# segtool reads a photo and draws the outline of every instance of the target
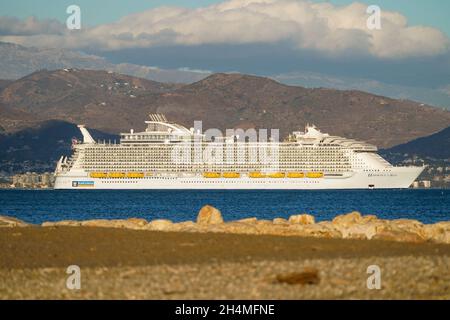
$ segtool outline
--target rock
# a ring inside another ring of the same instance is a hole
[[[259,225],[272,225],[273,223],[273,221],[265,219],[260,219],[262,220],[257,220],[256,224]]]
[[[62,220],[64,221],[52,222],[46,222],[42,223],[41,227],[51,227],[66,226],[75,227],[83,225],[81,221],[67,220]]]
[[[147,226],[147,229],[158,231],[169,231],[173,230],[173,226],[174,226],[173,222],[171,220],[163,219],[152,220]]]
[[[288,221],[289,221],[290,224],[297,224],[306,225],[313,224],[315,223],[315,219],[314,216],[307,214],[301,214],[299,215],[294,215],[290,216]]]
[[[97,219],[82,221],[73,221],[71,220],[55,222],[45,222],[41,225],[44,227],[71,226],[83,226],[88,227],[111,228],[115,228],[132,229],[139,230],[144,228],[148,223],[145,219],[135,218],[131,218],[126,220],[118,219],[113,220],[101,219]]]
[[[411,232],[404,231],[398,230],[384,230],[374,235],[372,239],[377,240],[385,240],[389,241],[408,242],[419,243],[425,241],[422,237],[415,233]]]
[[[91,227],[110,228],[131,229],[136,230],[140,230],[145,228],[148,223],[145,219],[135,218],[131,218],[126,220],[118,219],[106,220],[108,219],[99,219],[89,220],[81,222],[81,226]]]
[[[425,225],[424,228],[426,235],[428,240],[435,242],[444,243],[450,244],[450,222],[440,222],[435,224],[429,225]]]
[[[32,225],[23,221],[12,217],[6,216],[0,216],[0,227],[27,227]]]
[[[384,228],[384,221],[379,219],[374,215],[369,215],[363,216],[357,211],[351,213],[337,216],[331,221],[331,225],[342,234],[342,238],[349,239],[372,239],[375,235],[380,230]]]
[[[302,235],[311,237],[330,238],[342,238],[342,234],[339,230],[335,228],[333,224],[329,222],[321,222],[317,224],[305,225],[301,226],[303,227],[299,230],[301,234]],[[297,225],[293,225],[290,227],[294,227]]]
[[[255,217],[250,217],[252,218],[247,218],[238,220],[235,222],[246,223],[255,223],[257,222],[257,218]]]
[[[80,226],[82,225],[82,221],[71,220],[63,221],[65,220],[58,222],[57,221],[57,225],[62,226],[71,226],[75,227],[76,226]]]
[[[427,240],[428,238],[427,233],[423,224],[423,223],[420,222],[416,220],[404,219],[396,219],[398,220],[393,220],[388,222],[387,225],[390,230],[410,233],[415,234],[423,240]]]
[[[287,219],[281,218],[274,218],[273,220],[273,224],[276,225],[289,225],[289,221]]]
[[[382,224],[378,223],[366,223],[362,224],[357,224],[346,227],[342,227],[338,225],[334,227],[340,231],[344,239],[368,239],[368,240],[372,239],[383,226]]]
[[[215,224],[219,224],[224,222],[220,211],[212,206],[207,205],[200,209],[198,216],[197,217],[197,224],[204,225]]]
[[[360,213],[358,212],[353,212],[348,214],[340,215],[338,216],[333,219],[332,222],[335,225],[348,226],[353,224],[360,223],[362,220],[363,219]]]
[[[55,227],[56,225],[56,223],[54,222],[44,222],[40,225],[43,227]]]
[[[317,269],[313,268],[305,268],[303,271],[284,274],[278,274],[276,277],[276,282],[281,283],[292,285],[311,285],[318,284],[320,281],[319,273]]]
[[[335,228],[341,232],[343,238],[356,239],[373,239],[397,241],[418,242],[425,241],[427,237],[423,224],[415,220],[402,219],[389,221],[390,220],[381,220],[374,216],[361,216],[357,211],[346,215],[336,217],[332,222]]]
[[[194,232],[201,231],[201,227],[200,229],[198,225],[192,221],[183,221],[185,222],[174,223],[172,227],[171,227],[173,231],[186,232]]]
[[[371,222],[380,221],[377,216],[373,215],[365,215],[364,217],[363,215],[360,221],[360,223],[367,223]]]
[[[277,224],[271,223],[269,224],[260,224],[256,225],[259,234],[271,235],[286,236],[295,235],[297,231],[295,230],[290,229],[290,225],[288,224]]]
[[[209,232],[235,233],[236,234],[257,234],[259,233],[257,227],[253,224],[245,223],[234,221],[235,222],[230,222],[226,223],[209,225],[206,231]]]
[[[407,219],[387,220],[379,219],[373,215],[362,216],[358,211],[336,217],[331,221],[315,222],[314,216],[308,214],[292,215],[288,220],[281,218],[274,218],[273,220],[259,219],[253,217],[225,223],[219,210],[211,206],[205,206],[199,212],[196,223],[191,221],[175,223],[169,220],[162,219],[149,222],[145,219],[137,218],[110,220],[102,219],[83,221],[72,221],[46,222],[42,223],[42,227],[77,226],[135,229],[140,230],[172,231],[183,232],[215,232],[245,234],[256,234],[286,236],[357,239],[370,239],[406,242],[419,242],[430,241],[450,244],[450,222],[442,222],[431,225],[424,225],[420,221]],[[0,216],[0,227],[30,226],[28,224],[15,218]]]
[[[143,227],[145,226],[149,223],[146,219],[140,218],[130,218],[126,220],[128,221],[128,222],[139,227]]]
[[[114,220],[99,219],[95,219],[91,220],[82,221],[80,226],[92,227],[111,228],[116,228],[118,227],[116,222]]]

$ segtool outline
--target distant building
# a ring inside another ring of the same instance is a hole
[[[425,188],[431,188],[431,181],[427,180],[423,180],[425,181],[422,181],[424,189]]]
[[[12,178],[12,187],[17,188],[50,188],[54,186],[55,177],[53,173],[45,172],[47,173],[40,174],[33,172],[26,172],[28,173],[14,175]]]

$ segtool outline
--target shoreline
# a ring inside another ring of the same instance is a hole
[[[176,222],[166,219],[156,219],[151,221],[141,218],[115,219],[68,220],[45,222],[39,225],[30,224],[12,217],[0,216],[0,227],[21,227],[32,226],[45,228],[70,227],[96,227],[154,231],[175,232],[210,233],[218,233],[264,235],[311,237],[320,238],[350,239],[383,240],[420,243],[427,242],[450,244],[450,221],[443,221],[432,224],[425,224],[417,220],[407,219],[382,219],[374,215],[364,215],[356,211],[334,217],[331,221],[324,221],[316,222],[314,216],[309,214],[302,214],[292,215],[288,218],[259,219],[252,217],[231,221],[225,221],[220,210],[209,205],[205,205],[199,212],[196,221],[188,221]]]
[[[315,223],[313,215],[294,215],[287,219],[260,220],[253,218],[224,222],[219,210],[206,205],[200,211],[196,221],[174,223],[168,220],[147,221],[143,219],[111,220],[65,221],[31,225],[16,219],[0,217],[0,299],[256,299],[449,299],[450,269],[450,222],[445,222],[434,225],[425,225],[413,220],[384,220],[371,216],[363,216],[356,212],[336,217],[333,221]],[[73,291],[66,288],[67,268],[71,265],[79,265],[82,276],[82,290]],[[368,290],[366,283],[368,277],[367,268],[372,265],[378,265],[382,273],[382,290]]]
[[[14,227],[2,229],[0,236],[0,299],[239,299],[449,299],[448,286],[450,282],[450,245],[429,243],[410,243],[375,240],[332,239],[240,234],[172,232],[91,227]],[[370,290],[366,288],[367,268],[371,265],[378,265],[382,271],[382,290]],[[81,290],[72,291],[66,288],[67,275],[66,270],[69,265],[78,265],[81,270]]]

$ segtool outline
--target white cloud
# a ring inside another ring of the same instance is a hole
[[[188,67],[177,68],[178,71],[188,72],[204,74],[209,74],[213,73],[213,72],[209,70],[197,69],[192,69]]]
[[[368,16],[366,12],[367,5],[356,2],[347,6],[335,6],[329,3],[316,3],[305,0],[231,0],[222,3],[194,9],[171,7],[162,7],[127,16],[114,23],[102,25],[94,28],[74,32],[64,31],[63,35],[54,32],[55,25],[48,28],[53,32],[42,32],[42,25],[33,36],[26,32],[8,33],[0,39],[26,45],[61,47],[81,49],[95,47],[104,50],[118,50],[126,48],[141,48],[166,45],[242,44],[263,43],[273,44],[280,42],[287,43],[297,50],[313,50],[331,56],[350,52],[369,55],[380,58],[396,58],[438,55],[449,51],[449,39],[437,29],[421,26],[409,26],[405,17],[397,12],[382,11],[382,30],[367,30],[366,23]]]
[[[0,16],[0,36],[28,36],[36,34],[60,34],[64,32],[63,28],[61,23],[55,20],[45,20],[41,21],[36,18],[32,16],[25,19],[21,20],[15,17],[5,16]]]
[[[447,85],[440,88],[439,87],[439,91],[445,94],[450,97],[450,84]]]

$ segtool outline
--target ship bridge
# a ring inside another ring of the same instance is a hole
[[[377,152],[378,148],[375,146],[365,142],[352,139],[345,138],[338,136],[331,136],[326,133],[322,133],[318,128],[313,125],[307,125],[305,128],[305,132],[293,132],[289,139],[291,141],[295,141],[304,145],[315,145],[336,146],[340,146],[347,149],[351,149],[356,152]]]
[[[121,133],[121,143],[159,143],[163,142],[165,143],[186,141],[187,140],[191,140],[194,134],[192,130],[190,130],[183,126],[175,123],[168,122],[165,116],[161,114],[149,114],[150,120],[144,122],[148,125],[144,132],[136,132],[132,129],[127,133]]]

